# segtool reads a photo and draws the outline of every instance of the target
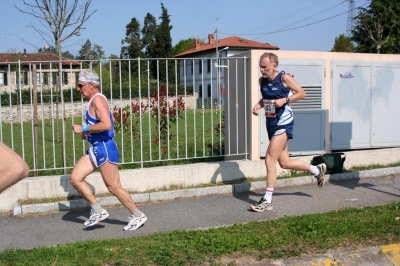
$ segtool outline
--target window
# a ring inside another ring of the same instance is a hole
[[[200,61],[199,59],[199,74],[202,74],[202,64],[203,64],[201,59]]]
[[[22,85],[27,85],[28,83],[28,73],[25,71],[17,71],[17,79],[16,81],[17,85],[16,83],[17,87],[20,83]]]
[[[211,59],[208,59],[207,62],[207,73],[210,73],[211,71]]]
[[[202,92],[202,84],[199,85],[198,98],[202,98],[203,93]]]
[[[0,72],[0,85],[7,85],[7,72]]]
[[[67,72],[63,72],[63,83],[64,85],[68,84],[68,73]]]
[[[211,95],[211,84],[208,84],[207,89],[207,94],[208,98],[209,98],[213,97]]]
[[[38,72],[37,74],[36,72],[36,77],[37,85],[44,85],[44,73],[42,72]]]
[[[191,74],[193,77],[194,70],[193,61],[192,61],[188,64],[190,64],[190,68]]]
[[[60,83],[58,82],[59,78],[59,73],[57,72],[53,72],[51,73],[52,75],[52,84],[54,85]],[[62,72],[62,84],[64,85],[68,84],[68,73],[66,72]]]

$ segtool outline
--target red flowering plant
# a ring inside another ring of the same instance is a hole
[[[127,131],[129,127],[128,123],[129,121],[128,119],[130,115],[130,109],[129,105],[128,105],[123,108],[116,106],[113,108],[114,128],[116,132],[120,133],[123,131]]]
[[[131,103],[131,107],[133,119],[136,119],[135,120],[135,122],[133,125],[132,129],[133,131],[133,135],[134,139],[137,139],[140,135],[140,121],[137,119],[134,118],[136,118],[140,116],[140,115],[143,116],[147,109],[147,104],[145,104],[136,100]]]
[[[175,97],[172,92],[166,90],[166,84],[161,84],[159,91],[152,93],[152,98],[149,99],[149,106],[153,116],[157,121],[156,126],[157,132],[161,133],[153,135],[154,139],[154,143],[157,144],[161,141],[162,152],[165,153],[167,152],[167,148],[168,140],[171,140],[173,135],[170,133],[171,123],[175,123],[177,119],[181,112],[185,110],[185,104],[182,96]]]
[[[114,128],[116,132],[120,133],[123,131],[128,131],[130,127],[130,120],[131,120],[130,116],[131,114],[133,119],[138,117],[141,113],[143,115],[146,110],[147,106],[143,103],[139,103],[137,100],[132,102],[130,106],[128,105],[127,105],[123,108],[116,106],[113,108]],[[135,138],[138,134],[139,130],[139,122],[137,119],[132,126],[133,134]]]

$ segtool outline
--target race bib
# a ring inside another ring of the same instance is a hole
[[[265,110],[265,116],[267,117],[274,118],[276,117],[275,104],[274,106],[275,100],[271,100],[263,99],[263,102]]]

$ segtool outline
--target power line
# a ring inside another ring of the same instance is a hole
[[[304,21],[313,17],[327,11],[336,7],[344,3],[346,1],[344,1],[340,3],[324,10],[308,17],[293,23],[286,26],[275,31],[276,32],[278,32],[287,28],[300,22]],[[259,38],[263,37],[264,36],[260,36]],[[257,37],[256,39],[258,39]]]
[[[267,25],[270,25],[284,19],[293,15],[307,9],[320,3],[326,0],[322,0],[318,2],[301,9],[295,12],[291,13],[286,16],[282,17],[279,19],[273,21],[269,23],[268,23],[256,28],[249,31],[247,32],[250,32],[263,27]]]
[[[348,11],[341,13],[327,18],[325,19],[314,22],[296,27],[291,28],[287,29],[282,28],[278,30],[273,31],[264,33],[247,34],[227,33],[224,32],[223,34],[234,35],[264,35],[259,37],[260,38],[266,35],[288,31],[297,29],[309,26],[322,22],[326,21],[331,19],[342,15],[348,13]],[[367,3],[356,8],[357,9],[364,6],[368,5]],[[292,23],[291,25],[293,25]]]

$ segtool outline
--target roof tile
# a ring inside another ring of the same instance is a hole
[[[59,60],[58,55],[50,53],[25,53],[27,54],[19,53],[0,53],[0,63],[18,62],[19,60],[22,64],[26,64],[36,62],[40,63],[47,62],[54,62]],[[71,62],[73,66],[78,66],[80,65],[78,61],[74,61],[67,58],[63,58],[63,65],[70,65]]]
[[[230,37],[218,40],[218,48],[228,47],[232,49],[260,49],[275,50],[279,50],[279,47],[272,45],[268,43],[262,43],[247,39],[235,36]],[[200,45],[197,49],[193,48],[181,53],[174,56],[175,57],[180,57],[211,50],[215,50],[217,43],[209,41],[209,43],[204,44]]]

